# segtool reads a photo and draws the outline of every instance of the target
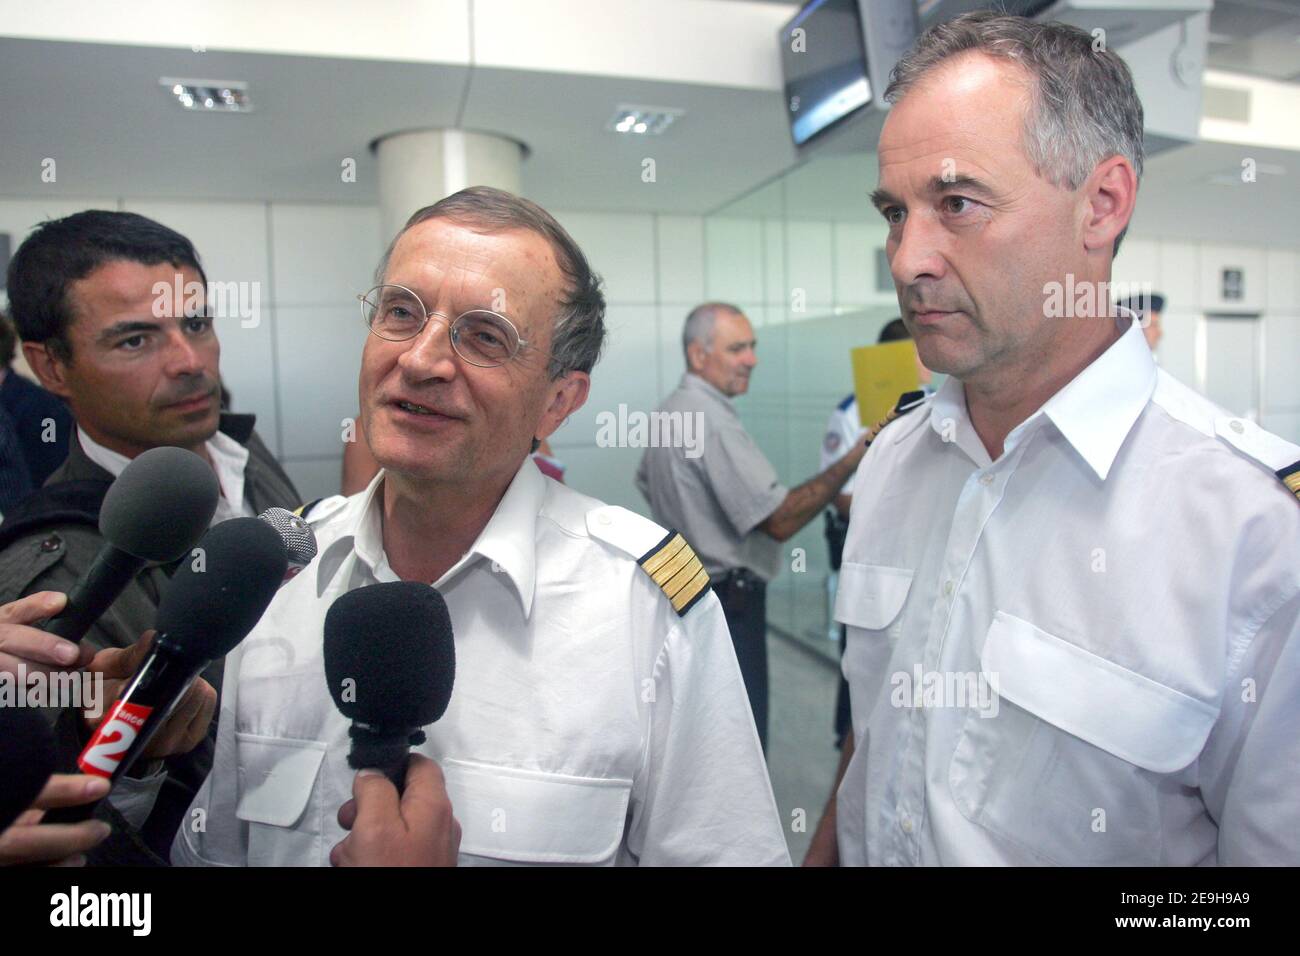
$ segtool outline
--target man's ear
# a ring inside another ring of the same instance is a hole
[[[693,341],[688,344],[687,349],[687,365],[688,371],[697,372],[703,367],[707,350],[697,341]]]
[[[571,371],[552,384],[552,398],[536,428],[534,437],[539,440],[548,438],[569,416],[584,405],[589,394],[590,384],[590,374],[580,371]]]
[[[1089,252],[1112,249],[1116,238],[1129,223],[1135,207],[1138,184],[1134,169],[1126,158],[1116,155],[1099,164],[1083,187],[1086,202],[1083,235],[1085,249]]]
[[[22,349],[26,361],[45,389],[65,399],[70,398],[70,391],[66,383],[67,362],[56,354],[56,348],[46,343],[32,342],[22,342]]]

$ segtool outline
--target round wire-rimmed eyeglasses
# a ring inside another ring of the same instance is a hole
[[[404,286],[384,283],[357,297],[361,306],[363,319],[370,333],[388,341],[404,341],[414,338],[422,332],[432,315],[440,316],[448,325],[451,344],[456,353],[469,364],[484,368],[499,367],[514,358],[529,343],[520,337],[517,329],[509,319],[489,310],[468,310],[449,322],[446,313],[428,311],[419,296]]]

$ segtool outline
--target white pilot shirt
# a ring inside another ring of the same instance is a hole
[[[856,748],[838,793],[838,843],[845,865],[951,864],[1300,864],[1300,506],[1273,473],[1300,459],[1300,449],[1219,409],[1156,367],[1139,327],[1134,322],[1119,340],[1009,436],[999,460],[991,462],[967,415],[961,382],[949,378],[930,402],[891,424],[872,445],[856,478],[835,617],[848,626],[844,673],[849,682]]]
[[[819,471],[824,471],[845,456],[862,438],[868,429],[860,424],[858,405],[854,394],[849,394],[833,411],[828,422],[820,455]],[[853,475],[851,475],[840,490],[841,494],[852,494]]]
[[[667,595],[636,562],[667,536],[660,526],[621,508],[604,505],[542,475],[531,460],[526,459],[473,548],[435,584],[446,599],[455,633],[456,673],[450,705],[418,750],[441,764],[462,834],[460,864],[789,865],[786,843],[721,606],[710,591],[679,617]],[[191,808],[189,820],[204,819],[203,830],[183,823],[171,853],[176,864],[328,866],[328,853],[345,835],[335,813],[351,795],[355,773],[347,764],[349,722],[337,711],[325,684],[322,654],[323,617],[335,598],[354,587],[397,579],[382,552],[380,473],[363,493],[322,503],[309,516],[320,550],[314,562],[284,586],[257,627],[227,659],[214,766]]]

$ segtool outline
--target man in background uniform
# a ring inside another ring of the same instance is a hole
[[[136,455],[157,446],[185,447],[208,460],[218,477],[222,493],[213,521],[254,515],[270,507],[294,508],[301,503],[292,483],[254,432],[254,416],[220,412],[219,343],[207,311],[185,312],[184,302],[160,303],[153,288],[195,282],[206,291],[206,278],[190,240],[156,222],[130,212],[86,211],[40,225],[17,250],[7,270],[11,312],[29,365],[50,392],[68,401],[76,422],[67,459],[0,527],[0,604],[39,591],[69,592],[87,573],[103,542],[98,529],[99,510],[108,487]],[[91,855],[91,862],[163,863],[176,825],[211,763],[212,739],[205,736],[195,749],[167,760],[167,771],[120,781],[102,812],[121,807],[126,817],[113,816],[114,836]],[[100,661],[126,664],[142,633],[152,627],[168,570],[152,564],[144,569],[85,635],[82,647],[105,652]],[[75,710],[62,713],[56,729],[64,762],[74,762],[90,733]],[[215,707],[222,662],[211,663],[185,700],[202,697],[209,716]]]
[[[749,321],[736,306],[712,301],[696,307],[687,316],[682,336],[687,369],[677,389],[668,396],[657,411],[683,423],[687,415],[700,424],[693,432],[702,442],[692,448],[683,440],[646,448],[637,472],[637,486],[649,503],[658,522],[691,538],[721,600],[760,739],[767,748],[768,678],[766,638],[766,584],[781,570],[782,544],[814,518],[834,498],[861,458],[865,447],[857,444],[838,462],[792,490],[781,485],[775,471],[742,424],[731,400],[747,391],[750,376],[757,363],[755,335]]]

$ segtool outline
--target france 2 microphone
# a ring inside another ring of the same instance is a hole
[[[133,765],[207,663],[231,652],[258,622],[278,590],[287,568],[286,548],[279,534],[266,523],[255,518],[234,518],[214,526],[199,541],[195,558],[181,565],[164,591],[157,614],[157,635],[149,652],[120,698],[111,707],[81,754],[77,765],[82,772],[117,780]]]
[[[361,587],[339,596],[329,608],[324,624],[323,664],[329,691],[341,713],[352,721],[348,762],[353,769],[372,768],[381,770],[402,793],[410,747],[425,742],[423,727],[441,718],[449,703],[455,674],[455,649],[450,615],[442,595],[432,586],[418,582],[395,581]]]

